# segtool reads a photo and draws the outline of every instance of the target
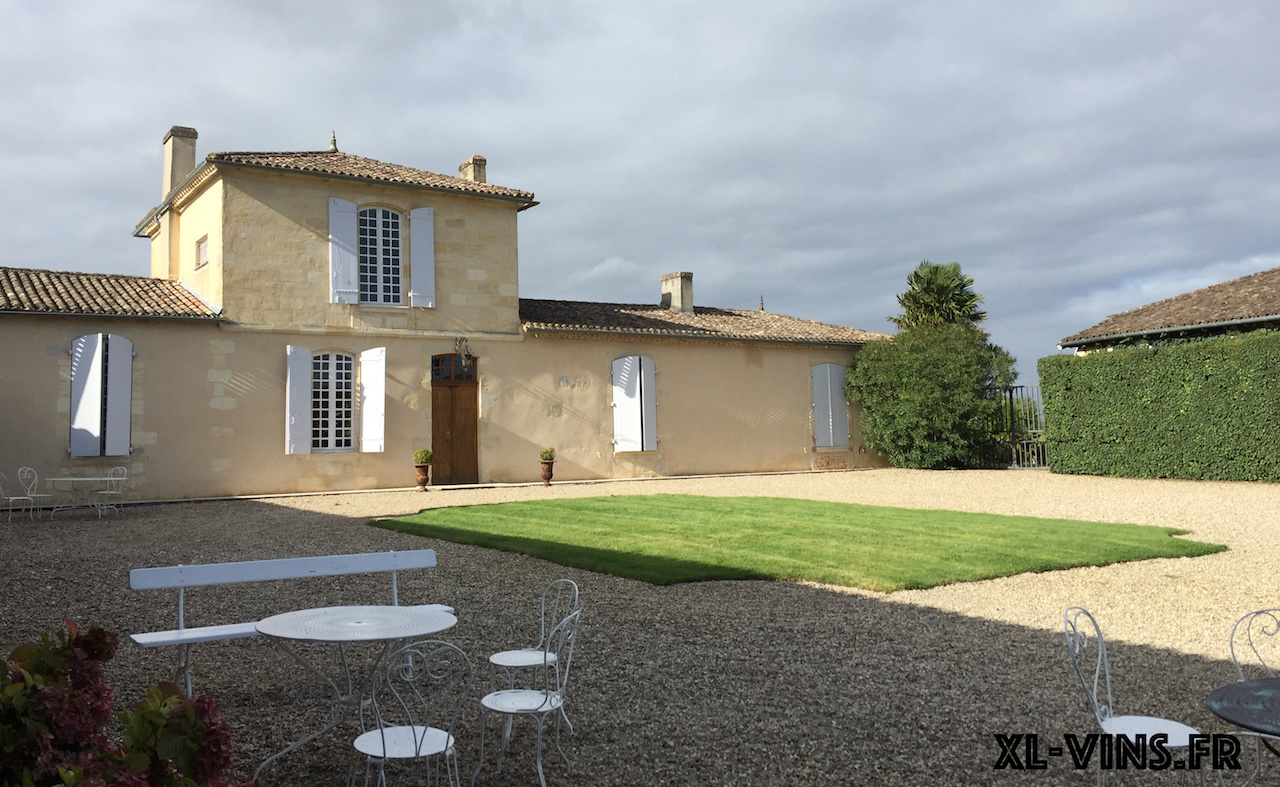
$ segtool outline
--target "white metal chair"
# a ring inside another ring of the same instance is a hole
[[[127,467],[118,466],[110,469],[107,474],[108,479],[106,488],[92,493],[93,504],[100,518],[104,510],[108,509],[113,510],[118,516],[123,498],[125,483],[127,479]]]
[[[25,501],[21,510],[27,510],[29,518],[33,518],[32,511],[34,507],[34,502],[30,496],[11,494],[5,490],[8,485],[8,478],[0,473],[0,499],[2,499],[7,503],[8,511],[8,521],[12,521],[13,507],[15,502],[20,501]]]
[[[1146,740],[1157,734],[1166,734],[1168,749],[1187,749],[1190,735],[1199,734],[1197,729],[1179,722],[1158,717],[1127,715],[1115,716],[1111,687],[1109,662],[1104,639],[1095,618],[1086,610],[1080,607],[1071,607],[1064,611],[1064,630],[1068,652],[1077,675],[1085,691],[1088,703],[1102,732],[1136,741],[1135,735],[1145,735]],[[1090,638],[1094,639],[1096,655],[1091,657],[1088,651]],[[1099,768],[1098,783],[1102,783],[1106,772]],[[1087,675],[1092,666],[1092,677]],[[1176,758],[1179,754],[1171,752]]]
[[[51,502],[53,494],[38,492],[38,474],[33,468],[24,466],[19,469],[18,474],[19,481],[26,493],[27,497],[31,498],[37,514],[43,510],[45,502]]]
[[[1242,616],[1233,624],[1229,642],[1229,651],[1240,681],[1258,678],[1277,678],[1273,664],[1280,664],[1280,608],[1269,608],[1252,611]],[[1237,735],[1254,738],[1255,744],[1255,765],[1252,778],[1257,779],[1261,773],[1261,764],[1265,758],[1262,752],[1263,745],[1276,756],[1280,756],[1280,739],[1262,733],[1240,730]]]
[[[580,608],[578,586],[570,579],[560,579],[550,582],[542,594],[540,612],[540,638],[535,646],[511,650],[501,651],[490,656],[490,662],[504,670],[508,680],[508,689],[515,689],[516,675],[527,669],[540,669],[555,661],[556,655],[545,648],[549,632],[559,622]],[[575,733],[562,705],[560,712],[571,734]],[[509,737],[513,717],[508,717],[503,740]]]
[[[412,643],[399,649],[378,666],[371,684],[371,707],[376,727],[355,738],[354,748],[366,756],[365,785],[369,784],[371,771],[376,767],[378,787],[386,785],[386,765],[389,760],[427,759],[426,784],[448,784],[460,787],[460,774],[453,728],[471,683],[471,666],[466,656],[458,647],[446,642],[429,640]]]
[[[556,714],[556,747],[568,767],[569,761],[559,744],[559,728],[560,714],[565,702],[575,640],[582,613],[580,609],[571,613],[550,629],[543,645],[543,663],[549,666],[545,669],[535,670],[535,674],[541,678],[539,687],[532,689],[507,689],[491,692],[481,700],[481,735],[478,765],[470,780],[473,786],[483,766],[486,716],[492,711],[509,717],[526,716],[533,718],[537,726],[535,749],[537,769],[541,786],[547,785],[542,766],[543,730],[548,717]],[[502,759],[509,741],[505,736],[500,750],[497,771],[501,773]]]
[[[1280,664],[1280,607],[1253,611],[1239,618],[1232,627],[1229,645],[1230,654],[1241,681],[1252,678],[1277,677],[1272,664]],[[1246,675],[1246,666],[1250,674]]]

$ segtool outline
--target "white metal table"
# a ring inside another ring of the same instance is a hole
[[[346,654],[346,644],[385,642],[379,657],[374,662],[375,668],[395,645],[409,639],[432,635],[457,625],[457,616],[434,605],[418,606],[373,605],[369,606],[338,606],[299,610],[265,618],[256,624],[257,631],[283,647],[305,668],[324,682],[332,693],[332,705],[329,722],[318,730],[303,737],[263,761],[252,776],[257,779],[264,768],[280,757],[301,747],[337,726],[348,709],[360,710],[368,701],[369,675],[354,676]],[[344,690],[333,677],[317,669],[290,643],[337,643],[346,685]]]
[[[92,507],[86,496],[103,488],[113,479],[108,477],[70,476],[68,477],[49,477],[45,479],[46,484],[56,492],[60,490],[58,484],[67,484],[70,488],[70,493],[73,498],[72,502],[56,503],[50,508],[50,519],[58,511],[71,509],[79,507]]]

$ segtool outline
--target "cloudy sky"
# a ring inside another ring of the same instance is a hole
[[[661,273],[693,270],[698,305],[756,309],[762,296],[769,311],[886,332],[906,276],[920,261],[959,262],[985,296],[992,338],[1015,354],[1025,382],[1060,339],[1124,309],[1280,264],[1280,9],[1272,0],[1027,3],[1021,0],[834,0],[597,3],[576,0],[419,2],[69,0],[55,4],[0,0],[0,265],[147,275],[148,247],[131,229],[160,199],[162,138],[172,124],[199,130],[198,151],[325,150],[332,130],[346,152],[447,174],[472,153],[487,156],[489,182],[535,192],[540,205],[520,215],[521,293],[524,297],[656,303]]]

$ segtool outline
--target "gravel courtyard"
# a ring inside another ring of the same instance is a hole
[[[61,625],[63,617],[120,631],[121,647],[105,671],[120,707],[138,701],[146,684],[172,677],[177,650],[141,651],[126,635],[176,625],[176,592],[128,590],[130,568],[426,547],[438,551],[438,569],[405,573],[399,580],[402,603],[442,602],[458,608],[459,624],[442,635],[469,653],[477,675],[476,698],[489,684],[488,653],[536,641],[537,596],[547,581],[565,575],[579,583],[585,610],[567,706],[578,733],[563,739],[572,770],[551,750],[545,764],[550,785],[1090,785],[1095,774],[1074,771],[1068,758],[1052,758],[1046,771],[992,770],[1000,752],[995,733],[1039,733],[1042,755],[1066,733],[1096,731],[1064,649],[1060,614],[1075,603],[1094,611],[1108,639],[1118,712],[1169,715],[1212,733],[1232,731],[1204,708],[1207,692],[1235,678],[1226,647],[1230,624],[1246,610],[1279,605],[1280,485],[1056,476],[1042,471],[871,471],[352,494],[138,506],[102,519],[82,511],[34,522],[16,518],[0,531],[0,652]],[[692,583],[664,588],[563,567],[536,559],[365,527],[366,520],[430,508],[536,498],[659,493],[769,496],[1173,526],[1231,549],[1216,555],[1062,571],[885,595],[841,588],[758,581]],[[280,718],[302,677],[294,661],[268,642],[249,640],[196,647],[195,690],[214,696],[232,728],[238,781],[281,744]],[[380,575],[195,589],[187,597],[188,625],[239,622],[301,607],[389,601],[389,578]],[[265,785],[342,784],[353,763],[351,724],[275,764],[263,774]],[[531,724],[518,724],[502,774],[494,774],[492,752],[477,785],[535,785]],[[465,776],[476,766],[478,702],[470,702],[457,730]]]

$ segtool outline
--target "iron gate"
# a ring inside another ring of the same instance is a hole
[[[992,438],[989,449],[976,465],[983,468],[1040,468],[1048,466],[1044,440],[1044,415],[1039,386],[1012,386],[993,390],[993,398],[999,398],[1001,406],[990,424]]]

